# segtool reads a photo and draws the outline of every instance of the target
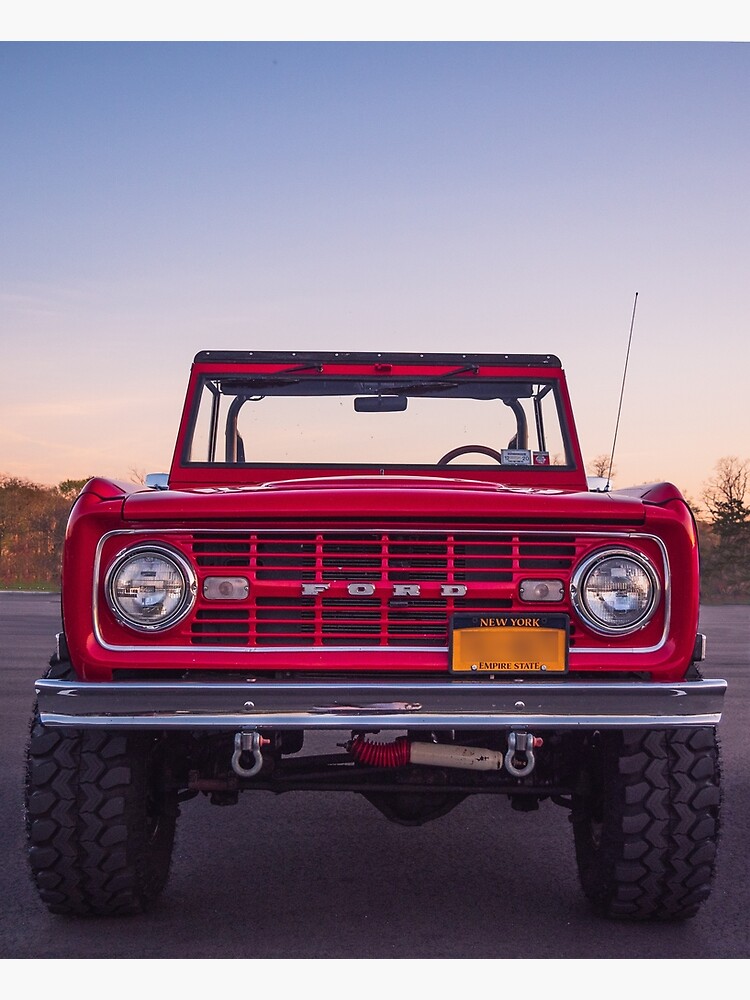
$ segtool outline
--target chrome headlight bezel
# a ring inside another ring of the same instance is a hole
[[[104,592],[108,607],[117,621],[124,626],[137,632],[151,634],[168,630],[183,621],[193,608],[197,593],[197,580],[196,575],[190,563],[178,550],[166,545],[155,543],[141,543],[124,549],[115,557],[106,574],[104,584]],[[126,564],[132,560],[145,556],[152,556],[171,564],[181,580],[182,591],[178,602],[169,614],[157,620],[151,621],[136,620],[119,603],[115,593],[115,588],[118,575]]]
[[[584,623],[595,633],[607,636],[627,635],[641,630],[653,617],[661,602],[662,586],[656,569],[651,561],[642,552],[627,548],[604,548],[592,553],[583,560],[576,569],[571,579],[570,590],[573,606]],[[589,605],[587,597],[587,584],[593,572],[605,561],[612,558],[629,560],[645,573],[649,581],[650,591],[648,604],[636,619],[620,625],[605,622],[594,613]]]

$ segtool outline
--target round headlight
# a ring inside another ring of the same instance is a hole
[[[643,555],[627,550],[609,550],[594,553],[577,568],[571,583],[571,594],[574,605],[581,616],[593,630],[605,634],[621,634],[631,632],[645,625],[652,617],[658,604],[660,589],[657,574],[649,561]]]
[[[105,586],[106,597],[112,611],[121,622],[139,631],[159,631],[173,626],[185,617],[193,604],[196,592],[196,580],[189,563],[174,550],[157,546],[142,546],[130,549],[120,554],[108,571]]]

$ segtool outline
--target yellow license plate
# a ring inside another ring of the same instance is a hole
[[[450,672],[464,674],[524,674],[540,676],[566,673],[568,665],[569,618],[562,614],[510,614],[502,612],[488,615],[458,614],[454,616],[451,633]]]

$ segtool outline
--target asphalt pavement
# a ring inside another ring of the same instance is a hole
[[[730,685],[721,732],[723,752],[723,832],[713,893],[694,919],[678,924],[621,924],[592,916],[578,884],[567,812],[547,801],[530,814],[515,813],[505,798],[472,796],[444,818],[415,829],[391,824],[360,796],[350,793],[245,794],[236,807],[219,808],[200,798],[184,804],[170,882],[154,911],[136,918],[74,919],[50,915],[37,899],[26,869],[22,814],[22,782],[24,749],[34,680],[43,673],[59,623],[58,595],[0,593],[0,668],[4,690],[0,705],[0,840],[5,858],[0,871],[0,958],[528,959],[749,958],[750,852],[750,772],[746,748],[750,716],[750,607],[704,608],[701,626],[708,636],[707,676],[726,678]]]

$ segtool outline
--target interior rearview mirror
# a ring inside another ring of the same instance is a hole
[[[403,395],[388,395],[386,396],[372,396],[356,397],[354,400],[354,409],[358,412],[392,412],[405,411],[408,403],[408,398]]]

